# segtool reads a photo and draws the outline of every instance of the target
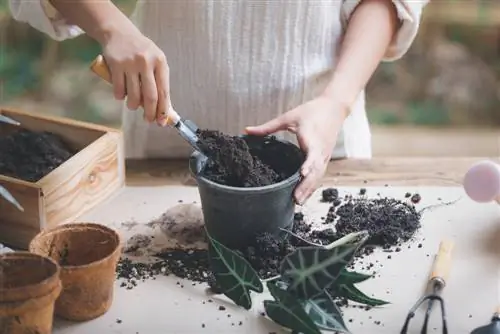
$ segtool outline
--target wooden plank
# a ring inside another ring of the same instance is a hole
[[[338,160],[330,162],[329,166],[322,181],[323,184],[347,186],[357,186],[361,185],[374,186],[382,186],[386,184],[397,186],[461,186],[463,177],[470,166],[477,161],[484,159],[490,159],[500,163],[500,159],[496,157],[463,157],[431,158],[425,157],[411,158],[391,157],[389,158],[357,159]],[[188,160],[167,160],[156,159],[152,160],[127,160],[127,186],[148,186],[181,185],[194,186],[195,182],[188,170]]]
[[[81,151],[65,164],[39,181],[38,185],[43,189],[47,219],[47,226],[52,227],[59,224],[69,222],[76,219],[99,203],[105,200],[112,194],[124,185],[125,181],[124,173],[118,148],[121,135],[114,133],[108,133]]]
[[[425,156],[430,158],[439,157],[466,157],[500,156],[500,134],[498,129],[490,128],[450,128],[452,129],[439,128],[403,126],[372,126],[372,148],[374,157],[386,157],[390,156],[405,157],[418,157]]]

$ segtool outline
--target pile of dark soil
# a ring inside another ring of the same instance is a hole
[[[342,237],[351,233],[366,230],[370,233],[370,237],[367,243],[372,245],[381,246],[387,249],[391,247],[411,239],[420,227],[420,223],[421,215],[412,204],[415,198],[421,198],[417,193],[411,196],[411,203],[392,198],[377,198],[373,199],[362,196],[355,198],[351,196],[347,196],[342,200],[340,200],[336,189],[331,188],[323,190],[322,197],[323,202],[331,202],[332,204],[325,220],[326,224],[335,224],[336,233],[338,237]],[[359,194],[364,195],[367,191],[363,188]]]
[[[207,251],[198,249],[184,250],[175,249],[157,255],[161,260],[149,264],[141,263],[135,263],[125,257],[121,259],[117,267],[117,278],[126,280],[122,286],[133,287],[131,282],[145,281],[161,274],[166,276],[173,275],[180,278],[184,278],[197,283],[211,283],[213,279],[209,266],[208,255]],[[303,240],[293,237],[281,241],[269,234],[264,234],[256,238],[255,243],[245,249],[239,250],[240,254],[247,259],[263,279],[278,275],[281,260],[288,254],[298,247],[307,245]],[[302,214],[296,213],[292,232],[310,242],[325,244],[331,243],[335,239],[330,229],[323,231],[312,231],[311,226],[305,222]]]
[[[57,135],[47,132],[35,132],[24,129],[18,131],[7,136],[0,137],[0,174],[31,182],[36,182],[58,167],[63,163],[73,156],[74,152],[69,149]]]
[[[198,133],[200,140],[199,147],[210,159],[203,171],[203,176],[216,183],[236,187],[255,187],[264,186],[280,182],[290,176],[294,171],[291,174],[287,169],[280,168],[278,159],[286,159],[286,156],[273,154],[269,154],[275,143],[280,143],[273,137],[267,137],[266,142],[261,141],[263,145],[249,145],[252,139],[235,136],[230,136],[217,131],[207,130],[203,130]]]

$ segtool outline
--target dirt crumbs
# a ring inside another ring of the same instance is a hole
[[[116,272],[117,278],[122,281],[121,286],[128,289],[134,288],[139,282],[143,282],[149,279],[156,279],[156,276],[162,275],[165,276],[173,275],[180,278],[184,278],[196,283],[208,282],[211,278],[211,274],[209,268],[208,256],[206,250],[196,250],[172,250],[168,252],[157,255],[160,260],[149,263],[134,262],[127,258],[121,258],[118,263]]]
[[[286,239],[279,239],[270,234],[263,234],[257,237],[253,243],[245,248],[237,250],[252,266],[263,280],[278,275],[282,259],[299,247],[306,246],[312,243],[326,245],[349,233],[367,229],[370,234],[369,242],[357,252],[354,263],[349,267],[353,269],[356,265],[361,265],[361,270],[376,275],[376,266],[383,267],[382,261],[373,261],[368,257],[377,247],[389,252],[399,252],[412,245],[409,243],[403,247],[403,243],[410,241],[420,227],[420,215],[417,211],[410,195],[401,200],[390,198],[367,198],[365,189],[358,192],[358,197],[350,196],[340,197],[338,189],[330,188],[323,191],[321,200],[330,204],[321,229],[315,229],[307,221],[302,213],[295,213],[291,236]],[[127,259],[121,259],[118,266],[117,276],[122,279],[122,287],[132,290],[141,280],[154,279],[159,275],[171,275],[188,280],[190,283],[177,282],[178,287],[183,288],[185,284],[206,284],[216,293],[220,292],[210,271],[207,250],[171,250],[158,255],[159,261],[149,264],[135,263]],[[340,308],[359,308],[367,311],[372,308],[337,297],[335,301]],[[332,295],[339,295],[332,287],[330,291]],[[375,320],[374,324],[384,326],[380,322]],[[423,247],[419,242],[417,248]]]
[[[211,157],[204,171],[204,176],[214,182],[225,185],[236,187],[253,187],[264,186],[276,183],[282,181],[281,175],[266,164],[252,151],[247,143],[244,139],[239,137],[226,135],[218,131],[206,130],[201,130],[199,134],[201,150]]]
[[[67,160],[72,157],[74,153],[62,141],[57,135],[47,132],[34,132],[23,129],[7,136],[0,137],[0,174],[20,179],[31,182],[36,182],[58,167]]]
[[[370,238],[365,247],[361,248],[357,256],[358,261],[373,252],[375,247],[380,246],[386,250],[390,249],[395,252],[401,251],[403,243],[411,239],[420,227],[420,215],[410,201],[406,202],[391,198],[380,198],[370,199],[362,197],[345,196],[342,200],[339,196],[337,189],[324,189],[322,201],[327,201],[332,203],[325,218],[326,224],[324,229],[318,230],[312,228],[311,224],[307,223],[302,213],[295,213],[294,222],[291,232],[295,235],[280,241],[270,234],[259,235],[252,244],[245,248],[238,250],[242,256],[247,259],[263,279],[278,275],[280,263],[285,256],[294,251],[297,247],[306,246],[309,242],[326,245],[350,233],[362,230],[369,230]],[[206,250],[193,249],[189,250],[173,250],[157,255],[161,260],[151,264],[135,263],[126,259],[120,260],[117,273],[119,278],[138,281],[147,279],[162,274],[167,275],[171,274],[181,278],[186,278],[194,282],[210,282],[212,278],[210,273]],[[367,263],[363,269],[368,270],[374,270],[374,263]]]

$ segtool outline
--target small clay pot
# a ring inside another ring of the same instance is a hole
[[[17,334],[33,333],[42,334],[52,334],[54,308],[54,303],[60,294],[62,286],[59,276],[61,268],[52,259],[25,252],[14,252],[0,255],[0,333]]]
[[[31,252],[53,258],[61,267],[61,278],[63,290],[55,305],[55,314],[62,318],[73,321],[84,321],[94,319],[106,313],[112,305],[116,268],[121,252],[121,240],[117,232],[105,226],[92,223],[75,223],[61,225],[52,229],[40,232],[31,242],[29,248]]]
[[[288,229],[292,226],[295,207],[293,192],[301,177],[299,171],[304,159],[303,153],[297,146],[290,142],[278,140],[271,140],[267,137],[242,136],[246,141],[250,149],[260,152],[259,158],[274,169],[283,171],[289,177],[278,183],[260,187],[239,188],[219,184],[212,181],[203,176],[203,170],[206,165],[207,157],[196,151],[191,155],[189,165],[190,171],[196,179],[198,186],[205,225],[209,234],[220,242],[231,248],[239,248],[247,245],[254,241],[256,236],[265,232],[278,236],[283,233],[281,229]],[[275,159],[276,155],[283,159]]]

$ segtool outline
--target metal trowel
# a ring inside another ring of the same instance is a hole
[[[498,308],[491,319],[491,320],[490,324],[475,329],[470,333],[473,334],[500,334],[500,305]]]
[[[0,114],[0,122],[2,122],[8,124],[19,126],[21,125],[21,123],[11,118],[4,115]]]
[[[198,144],[199,142],[199,138],[197,134],[198,128],[192,121],[181,118],[179,114],[174,110],[170,109],[167,115],[167,125],[177,130],[180,135],[197,151],[203,153]],[[90,67],[93,72],[103,79],[109,83],[111,83],[111,73],[108,66],[105,61],[104,57],[100,54],[92,63]]]

